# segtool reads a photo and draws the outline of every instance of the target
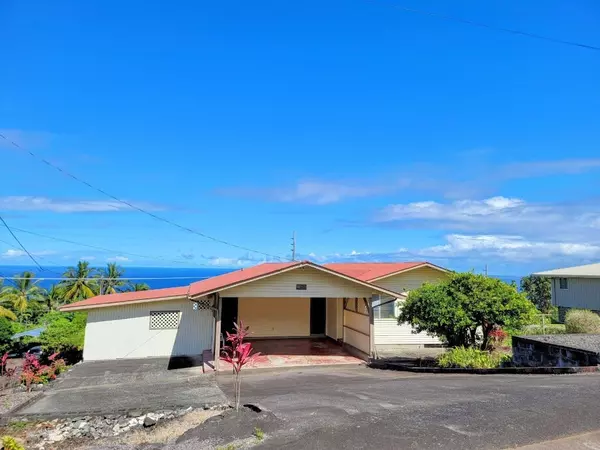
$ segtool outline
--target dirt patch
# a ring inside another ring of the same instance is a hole
[[[110,439],[110,443],[133,445],[135,446],[145,444],[165,444],[173,442],[184,433],[200,425],[213,416],[221,414],[223,411],[211,410],[195,410],[177,419],[167,422],[159,424],[149,429],[138,429],[114,439]]]
[[[237,447],[248,447],[266,438],[270,434],[283,428],[284,423],[272,413],[260,408],[260,412],[243,406],[238,412],[231,410],[206,420],[203,424],[187,431],[177,439],[176,443],[193,443],[194,448],[205,449],[223,447],[233,443]],[[257,431],[260,437],[256,437]]]

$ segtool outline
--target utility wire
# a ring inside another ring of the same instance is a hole
[[[173,262],[179,264],[193,264],[189,261],[179,260],[172,260],[159,256],[151,256],[129,252],[125,252],[121,250],[116,250],[94,245],[79,242],[47,235],[15,227],[13,229],[18,231],[24,233],[57,241],[90,248],[107,252],[131,256],[148,259],[163,260],[161,261]]]
[[[129,277],[125,276],[121,277],[104,277],[100,276],[94,277],[77,278],[67,277],[31,277],[31,278],[15,276],[5,276],[0,274],[0,278],[10,279],[15,280],[23,280],[27,279],[32,280],[48,280],[52,281],[59,280],[68,280],[68,281],[85,279],[86,280],[94,280],[98,281],[111,280],[136,281],[151,280],[168,280],[187,279],[202,280],[211,278],[213,277],[199,277],[191,276],[169,277]]]
[[[592,45],[550,37],[529,32],[508,28],[488,24],[434,12],[414,9],[394,4],[384,3],[398,10],[414,14],[423,15],[440,19],[469,25],[477,27],[489,29],[510,34],[523,36],[535,39],[547,41],[553,43],[577,47],[589,50],[600,51],[600,47]]]
[[[214,237],[179,224],[163,217],[155,214],[127,201],[121,199],[113,195],[102,189],[95,186],[52,163],[44,158],[37,155],[30,150],[22,147],[2,134],[0,134],[1,137],[15,147],[27,153],[32,157],[39,160],[50,167],[58,171],[64,175],[120,203],[160,221],[171,225],[188,232],[213,241],[219,243],[235,248],[254,253],[260,254],[280,260],[284,259],[279,256],[256,250],[243,246],[239,245]]]
[[[8,225],[5,220],[2,216],[0,216],[0,220],[12,236],[22,249],[29,257],[39,269],[43,271],[45,270],[38,262],[33,256],[21,242],[12,230]]]

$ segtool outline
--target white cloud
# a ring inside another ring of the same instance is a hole
[[[0,197],[0,210],[11,211],[49,211],[59,213],[90,212],[107,212],[114,211],[131,210],[130,207],[120,202],[107,200],[61,200],[44,197],[28,196],[8,196],[4,197]],[[160,210],[163,208],[156,205],[139,203],[133,203],[137,206],[149,210]]]
[[[111,262],[128,262],[132,261],[128,258],[124,256],[116,256],[108,258],[107,257],[106,261]]]
[[[28,256],[26,252],[22,250],[18,249],[9,249],[0,255],[0,256],[7,259]],[[56,253],[56,252],[48,250],[38,251],[30,252],[32,256],[43,256],[52,255]]]
[[[90,261],[96,260],[96,257],[94,256],[81,256],[79,259],[79,260]]]
[[[432,201],[390,205],[376,213],[374,219],[375,223],[388,224],[406,228],[420,228],[439,229],[449,232],[467,232],[469,234],[514,235],[549,241],[582,242],[593,242],[600,241],[598,230],[600,226],[600,205],[593,202],[586,204],[570,204],[530,203],[518,198],[510,198],[498,196],[482,200],[461,200],[444,203]]]

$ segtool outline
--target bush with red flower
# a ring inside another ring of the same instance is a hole
[[[66,370],[66,364],[64,360],[58,357],[58,353],[54,353],[48,357],[49,364],[42,364],[37,357],[27,352],[23,361],[21,373],[20,377],[28,392],[31,390],[33,384],[45,384],[52,380],[56,379],[57,375]]]

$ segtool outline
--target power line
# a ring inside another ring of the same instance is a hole
[[[8,225],[5,220],[2,216],[0,216],[0,220],[15,240],[23,250],[35,264],[39,269],[43,271],[45,270],[32,255],[21,242]]]
[[[41,161],[45,164],[54,169],[80,183],[118,202],[160,221],[171,225],[183,230],[202,237],[231,247],[281,260],[283,259],[282,257],[256,250],[220,239],[195,230],[177,223],[139,207],[127,201],[121,199],[113,195],[102,189],[95,186],[52,163],[44,158],[37,155],[30,150],[22,147],[2,134],[0,134],[1,137],[15,147],[27,153],[32,157]]]
[[[600,51],[600,47],[573,41],[569,41],[533,33],[514,29],[497,26],[443,14],[429,11],[419,10],[389,3],[384,3],[394,8],[405,12],[433,17],[448,21],[452,21],[477,27],[489,29],[510,34],[523,36],[536,39],[564,45],[573,46],[589,50]]]
[[[0,275],[0,278],[16,280],[47,280],[51,281],[60,280],[72,281],[77,280],[94,280],[98,281],[113,280],[132,281],[155,280],[168,280],[187,279],[202,280],[212,278],[212,277],[179,276],[177,277],[129,277],[125,276],[121,277],[86,277],[82,278],[66,277],[26,277],[10,276]]]
[[[125,252],[121,250],[116,250],[94,245],[88,244],[83,243],[62,238],[55,237],[19,228],[13,226],[13,229],[24,233],[61,242],[77,245],[107,252],[136,257],[148,259],[153,259],[176,263],[179,264],[190,264],[193,263],[189,261],[177,260],[172,260],[159,256],[151,256],[129,252]]]

